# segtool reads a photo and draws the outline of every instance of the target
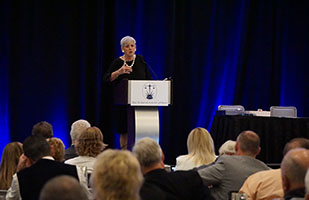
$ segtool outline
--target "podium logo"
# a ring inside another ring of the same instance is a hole
[[[146,83],[143,88],[143,95],[146,99],[151,100],[155,98],[157,94],[157,88],[155,84],[151,83]]]

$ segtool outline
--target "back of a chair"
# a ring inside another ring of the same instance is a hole
[[[219,105],[218,108],[219,111],[225,111],[225,115],[239,115],[245,112],[245,110],[243,106],[241,105]]]
[[[270,116],[273,117],[287,117],[296,118],[297,116],[297,111],[296,107],[292,106],[271,106],[270,109]]]
[[[5,195],[6,197],[7,190],[0,190],[0,200],[5,200]]]

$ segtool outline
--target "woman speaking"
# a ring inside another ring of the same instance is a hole
[[[120,82],[120,81],[124,79],[133,80],[150,80],[152,79],[151,75],[148,70],[147,65],[142,56],[135,54],[136,50],[136,41],[133,37],[127,36],[122,38],[120,42],[122,52],[124,53],[123,55],[113,61],[103,78],[104,82],[112,82],[116,84]],[[120,145],[121,149],[126,149],[128,140],[127,119],[127,106],[116,106],[116,129],[120,136]]]

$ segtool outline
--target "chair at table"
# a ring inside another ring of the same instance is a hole
[[[296,107],[292,106],[271,106],[270,109],[270,116],[273,117],[285,117],[296,118],[297,116],[297,111]]]
[[[244,113],[245,111],[244,107],[241,105],[219,105],[218,107],[218,111],[224,111],[225,113],[225,115],[239,115]]]
[[[4,200],[7,192],[7,190],[0,190],[0,200]]]

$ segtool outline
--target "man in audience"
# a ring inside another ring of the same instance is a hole
[[[81,119],[76,121],[71,125],[71,129],[70,134],[72,143],[70,147],[65,150],[65,160],[67,160],[78,156],[76,152],[75,146],[78,138],[81,133],[85,130],[91,126],[89,122]]]
[[[243,185],[239,191],[241,193],[246,193],[250,199],[254,200],[259,199],[264,199],[283,198],[284,195],[283,192],[281,176],[281,170],[280,168],[278,169],[261,171],[254,174],[247,178]],[[294,138],[284,146],[283,155],[284,157],[286,153],[292,149],[298,148],[302,148],[309,149],[309,140],[305,138]]]
[[[172,199],[185,200],[192,199],[196,200],[203,199],[207,199],[207,195],[201,179],[197,172],[192,170],[186,171],[169,172],[165,171],[164,166],[164,155],[158,143],[152,139],[147,137],[141,139],[137,141],[133,148],[132,152],[137,158],[141,166],[144,177],[145,180],[140,192],[142,199],[155,199],[151,196],[156,195],[162,197],[156,199]]]
[[[202,178],[204,183],[207,187],[211,187],[211,196],[217,200],[224,200],[228,199],[229,192],[238,191],[243,183],[247,177],[256,172],[269,169],[266,164],[256,159],[256,157],[260,151],[260,141],[259,137],[255,132],[251,131],[242,131],[237,138],[235,147],[236,151],[235,155],[232,156],[228,155],[222,155],[216,162],[216,163],[205,168],[199,169],[198,172]]]
[[[47,139],[48,138],[52,138],[53,136],[53,129],[51,124],[45,121],[42,121],[37,123],[33,126],[32,131],[32,135],[35,135],[43,137]]]
[[[282,179],[284,194],[284,198],[285,200],[292,199],[303,199],[305,195],[305,183],[304,179],[309,166],[309,150],[302,148],[297,148],[289,151],[284,157],[282,162],[281,163],[281,171]]]
[[[40,200],[88,200],[87,192],[86,192],[85,188],[83,188],[77,180],[77,179],[70,176],[65,175],[61,175],[51,179],[45,184],[40,194]]]
[[[108,149],[103,152],[98,156],[94,166],[94,170],[91,179],[91,181],[96,200],[140,200],[139,191],[143,182],[143,178],[140,167],[139,163],[132,153],[126,150],[116,150]]]
[[[24,200],[29,200],[38,199],[41,190],[44,184],[49,180],[54,177],[61,175],[68,175],[74,177],[79,180],[82,185],[87,189],[87,184],[86,179],[81,170],[75,166],[65,164],[55,161],[51,155],[51,150],[49,145],[45,138],[33,135],[26,138],[23,144],[23,148],[24,154],[21,156],[17,174],[14,174],[11,186],[7,192],[6,199],[20,199],[20,197]]]

